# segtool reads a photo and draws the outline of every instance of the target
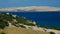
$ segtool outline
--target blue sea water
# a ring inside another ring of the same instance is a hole
[[[37,24],[41,24],[45,26],[49,26],[56,25],[54,26],[60,27],[60,12],[56,11],[57,12],[8,12],[11,14],[15,14],[16,15],[25,17],[32,20],[35,20]]]

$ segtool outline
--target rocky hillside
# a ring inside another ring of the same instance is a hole
[[[0,13],[0,28],[2,28],[2,29],[6,27],[7,26],[9,26],[13,25],[17,27],[21,27],[19,26],[24,27],[20,25],[24,24],[22,25],[34,26],[36,25],[35,21],[27,19],[28,18],[18,16],[16,15],[12,15],[8,13]]]

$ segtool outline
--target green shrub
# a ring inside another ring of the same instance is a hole
[[[1,33],[0,34],[6,34],[3,32]]]
[[[6,22],[2,21],[0,21],[0,28],[3,29],[7,26],[8,26],[10,25]]]
[[[54,32],[50,32],[50,34],[56,34]]]

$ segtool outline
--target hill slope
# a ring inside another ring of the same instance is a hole
[[[3,32],[7,34],[49,34],[49,33],[36,30],[31,29],[32,27],[33,29],[36,25],[35,21],[27,19],[27,18],[15,15],[12,15],[8,13],[0,13],[0,33]]]
[[[15,27],[8,27],[4,29],[3,32],[7,34],[48,34],[50,33],[39,31],[37,31],[30,29],[23,28],[19,27],[21,28]],[[2,32],[2,31],[1,30],[1,32]]]
[[[30,25],[29,26],[35,26],[36,23],[33,20],[29,20],[29,19],[20,16],[17,16],[17,15],[11,15],[12,14],[2,13],[0,14],[0,28],[3,28],[7,26],[11,26],[11,24],[18,27],[20,26],[20,24]],[[10,24],[10,23],[12,23]]]

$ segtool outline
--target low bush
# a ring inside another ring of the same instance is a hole
[[[54,32],[50,32],[50,34],[56,34]]]
[[[0,34],[7,34],[3,32],[1,33]]]

